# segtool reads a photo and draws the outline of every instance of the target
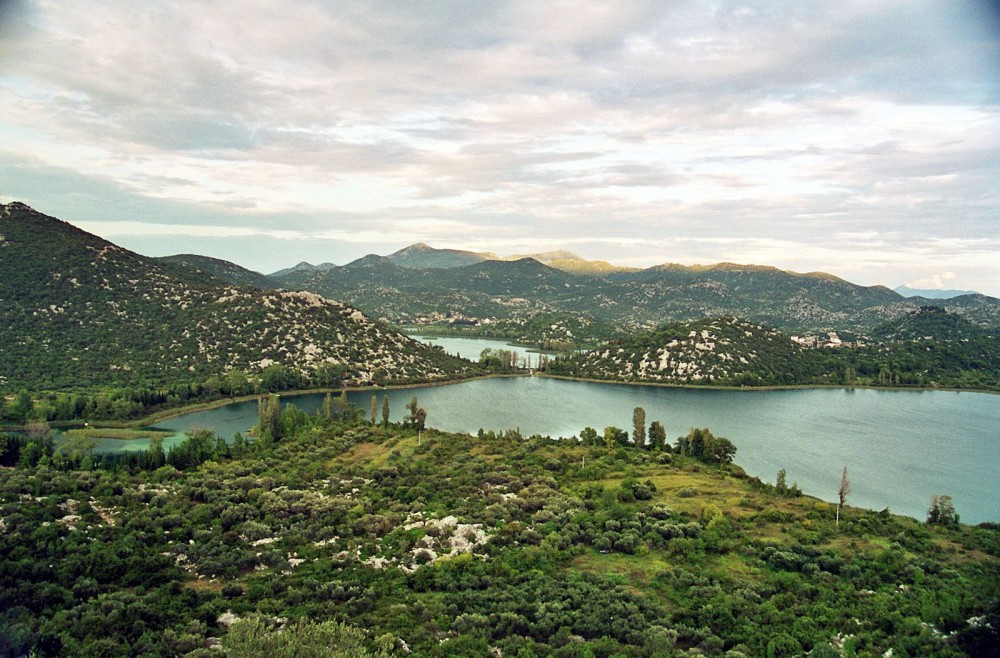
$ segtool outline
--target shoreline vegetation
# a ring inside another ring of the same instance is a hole
[[[142,429],[99,427],[90,426],[83,428],[68,429],[62,433],[68,439],[100,439],[133,440],[161,438],[166,438],[173,435],[173,431],[147,428]]]

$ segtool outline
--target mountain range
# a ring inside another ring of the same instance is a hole
[[[893,290],[904,297],[921,297],[929,299],[949,299],[960,296],[979,294],[974,291],[964,290],[938,289],[921,289],[911,288],[907,286],[898,286]]]
[[[637,271],[584,260],[566,251],[535,255],[556,263],[577,262],[575,274],[530,256],[515,260],[493,259],[490,254],[437,249],[421,244],[385,256],[369,255],[342,266],[298,268],[269,276],[273,286],[310,291],[355,305],[370,314],[402,325],[429,321],[500,322],[519,320],[543,313],[568,313],[629,328],[652,327],[666,322],[730,315],[792,331],[865,331],[926,306],[942,307],[982,326],[1000,327],[1000,300],[972,293],[944,300],[925,297],[906,297],[883,286],[860,286],[824,272],[794,273],[771,267],[726,263],[704,266],[665,264]]]
[[[486,253],[463,252],[416,245],[387,256],[369,255],[343,266],[303,264],[268,276],[223,260],[188,254],[155,259],[136,254],[16,202],[0,208],[0,312],[6,320],[0,327],[0,389],[47,388],[148,384],[180,379],[199,380],[233,370],[255,375],[271,364],[299,369],[307,379],[321,368],[338,370],[338,378],[350,383],[423,381],[470,372],[470,363],[454,360],[387,328],[374,317],[395,323],[477,328],[531,343],[588,344],[669,323],[727,316],[791,332],[836,331],[861,334],[927,306],[945,309],[980,327],[1000,327],[1000,301],[976,293],[945,300],[906,298],[883,286],[863,287],[825,273],[800,274],[767,267],[724,263],[710,266],[663,265],[640,270],[614,268],[599,275],[570,273],[529,257],[504,261]],[[567,251],[535,255],[556,262],[582,260]]]
[[[356,309],[307,291],[276,290],[260,275],[223,261],[193,255],[158,259],[141,256],[17,202],[0,206],[0,341],[0,389],[52,389],[109,386],[159,385],[179,381],[199,381],[235,370],[254,377],[271,365],[288,367],[308,379],[320,371],[344,384],[422,381],[452,377],[470,369],[470,364],[446,355],[383,326]]]

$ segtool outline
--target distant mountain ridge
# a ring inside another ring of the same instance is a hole
[[[392,253],[386,258],[395,264],[402,267],[422,269],[440,269],[466,266],[487,260],[497,260],[497,255],[490,253],[481,253],[449,249],[436,249],[424,243],[418,243]]]
[[[205,269],[213,269],[220,277],[256,275],[226,262],[198,257],[155,259],[141,256],[17,202],[0,207],[0,342],[0,390],[77,388],[91,386],[157,385],[201,380],[236,370],[253,377],[272,365],[281,365],[310,378],[322,370],[344,384],[382,383],[442,379],[468,370],[470,364],[445,355],[375,322],[358,310],[307,291],[286,291],[225,284]]]
[[[638,271],[615,271],[603,275],[571,274],[531,258],[514,261],[486,260],[460,267],[425,269],[401,268],[388,258],[371,255],[342,267],[324,271],[302,272],[276,279],[278,286],[313,291],[332,298],[343,299],[376,316],[404,324],[430,317],[446,318],[513,319],[548,313],[569,313],[594,320],[637,328],[649,328],[667,322],[730,315],[788,330],[865,330],[929,305],[947,308],[983,326],[1000,326],[1000,301],[982,296],[967,296],[944,301],[905,298],[883,286],[860,286],[826,273],[794,273],[771,267],[724,263],[708,266],[661,265]]]
[[[325,271],[337,267],[332,263],[322,263],[318,265],[314,265],[304,261],[302,261],[294,266],[277,271],[266,276],[273,277],[278,277],[301,271]]]
[[[928,299],[949,299],[966,295],[973,295],[980,294],[975,291],[961,290],[933,289],[917,289],[904,286],[895,287],[894,291],[905,297],[920,297]]]

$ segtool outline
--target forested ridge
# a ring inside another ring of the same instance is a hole
[[[344,656],[839,656],[996,655],[1000,617],[1000,532],[995,524],[962,527],[945,496],[935,497],[929,523],[873,511],[835,506],[803,495],[782,470],[774,486],[749,478],[733,462],[739,443],[700,428],[679,434],[636,410],[631,433],[611,425],[565,440],[481,431],[477,437],[420,428],[427,415],[414,399],[407,421],[389,425],[374,404],[371,416],[331,397],[316,416],[263,401],[258,435],[224,442],[201,429],[172,451],[153,444],[146,453],[102,458],[52,448],[43,432],[6,443],[0,481],[0,655],[146,656],[283,655]]]

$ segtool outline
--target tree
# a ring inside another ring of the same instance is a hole
[[[331,393],[327,392],[324,398],[321,410],[323,418],[330,421],[334,416],[334,401]]]
[[[281,406],[280,397],[276,395],[269,395],[258,400],[259,423],[258,424],[258,435],[265,443],[269,441],[276,441],[280,439],[282,434],[281,411]]]
[[[838,492],[838,502],[836,522],[837,527],[839,527],[839,519],[841,507],[844,505],[847,497],[851,491],[850,483],[848,477],[846,464],[843,468],[842,475]]]
[[[221,641],[229,655],[244,656],[248,658],[295,658],[305,656],[320,658],[375,658],[388,656],[384,646],[373,652],[367,650],[365,633],[359,629],[331,621],[315,623],[300,619],[293,620],[283,628],[278,628],[271,621],[256,617],[250,617],[234,623]]]
[[[776,490],[780,495],[784,495],[787,491],[786,474],[786,470],[783,468],[778,471],[776,481]]]
[[[324,362],[318,366],[312,376],[312,380],[316,386],[326,388],[338,388],[344,385],[345,380],[349,377],[349,370],[345,364],[328,362]]]
[[[382,424],[384,428],[388,428],[390,415],[390,407],[388,395],[384,393],[382,404]]]
[[[645,410],[641,407],[635,407],[633,413],[633,432],[632,436],[634,442],[637,447],[644,447],[646,443],[646,436],[645,429],[646,415]]]
[[[34,408],[33,401],[29,393],[26,389],[22,389],[18,393],[13,404],[9,406],[7,414],[9,418],[18,423],[25,423],[30,416]]]
[[[650,449],[658,451],[669,450],[669,446],[666,442],[666,432],[664,426],[658,421],[653,421],[650,425],[649,429]]]
[[[604,428],[603,441],[606,448],[613,449],[617,446],[624,446],[628,444],[628,432],[615,426],[608,426]]]
[[[951,497],[947,495],[932,494],[931,502],[927,517],[927,523],[932,525],[955,526],[959,524],[959,517],[954,508]]]
[[[166,463],[166,455],[163,446],[163,438],[160,436],[152,436],[150,440],[147,452],[150,464],[149,465],[150,470],[156,469],[162,466]],[[242,437],[240,434],[240,441],[242,441]]]
[[[378,400],[376,394],[372,394],[370,402],[370,412],[371,424],[376,425],[378,406]]]
[[[422,408],[418,407],[417,399],[414,395],[406,406],[410,413],[407,419],[411,426],[418,430],[423,430],[425,425],[427,412]]]
[[[98,443],[98,440],[85,431],[74,431],[65,433],[66,441],[58,448],[61,453],[69,457],[71,462],[78,464],[87,456],[91,456]],[[158,438],[162,448],[162,437],[155,437]]]
[[[588,426],[583,429],[580,434],[580,438],[583,445],[590,446],[595,446],[600,445],[599,436],[597,432],[594,428]]]

